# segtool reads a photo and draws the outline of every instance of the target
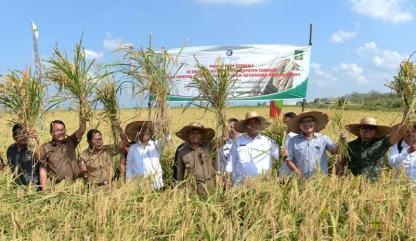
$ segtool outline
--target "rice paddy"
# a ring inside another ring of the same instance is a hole
[[[317,176],[305,182],[282,180],[273,175],[256,178],[248,181],[244,187],[235,187],[227,191],[218,189],[205,198],[199,197],[189,189],[170,186],[163,191],[152,191],[146,180],[139,180],[127,183],[115,182],[107,189],[86,187],[81,181],[69,185],[61,184],[46,192],[36,192],[33,187],[25,188],[14,185],[11,174],[7,172],[0,172],[0,240],[204,240],[416,240],[416,193],[412,184],[409,180],[386,169],[378,182],[370,182],[360,177]],[[215,114],[196,108],[190,108],[184,112],[182,108],[172,108],[172,131],[177,131],[184,125],[192,121],[199,121],[209,127],[213,127]],[[363,116],[373,116],[382,124],[389,125],[401,121],[400,112],[386,112],[358,111],[350,110],[343,113],[343,122],[347,123],[358,122]],[[61,118],[67,125],[68,134],[76,130],[78,122],[78,112],[55,111],[46,114],[45,127],[52,120]],[[121,110],[120,118],[123,128],[129,121],[148,118],[147,109]],[[11,128],[7,121],[8,114],[1,113],[0,127],[4,137],[0,140],[1,150],[6,150],[7,146],[12,143]],[[250,107],[228,108],[227,116],[243,119],[246,112],[254,109],[262,115],[268,116],[268,108]],[[99,118],[91,118],[87,128],[97,127],[103,131],[105,143],[112,143],[112,134],[110,126]],[[337,126],[330,123],[323,132],[336,141],[339,135]],[[40,135],[41,144],[50,139],[49,133],[45,132]],[[164,170],[168,169],[172,154],[164,158]],[[284,111],[300,112],[300,107],[285,107]],[[173,137],[173,148],[180,143],[180,139]],[[80,146],[81,150],[87,146],[85,137]],[[99,116],[95,111],[92,116]],[[334,113],[329,111],[330,117]]]

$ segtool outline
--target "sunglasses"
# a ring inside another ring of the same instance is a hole
[[[376,126],[370,125],[362,125],[361,124],[360,129],[365,130],[375,130],[378,128]]]
[[[305,119],[307,120],[303,120],[298,123],[301,123],[302,124],[315,122],[315,120],[313,119]]]

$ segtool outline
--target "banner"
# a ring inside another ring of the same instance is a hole
[[[177,69],[182,66],[175,76],[170,76],[173,82],[173,86],[168,101],[189,101],[198,95],[198,90],[189,86],[193,76],[199,71],[196,67],[196,58],[200,64],[205,66],[215,73],[217,60],[220,59],[223,64],[230,65],[240,70],[238,73],[238,79],[231,94],[233,100],[267,100],[301,98],[305,98],[307,90],[307,85],[309,73],[311,50],[311,46],[273,45],[243,45],[239,46],[210,46],[192,47],[181,49],[173,49],[168,51],[171,55],[175,56],[180,53],[178,60],[178,65],[172,67]]]

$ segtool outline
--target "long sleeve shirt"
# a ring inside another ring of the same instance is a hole
[[[399,170],[402,168],[404,169],[405,173],[410,179],[415,180],[416,180],[416,152],[408,153],[409,145],[404,141],[401,142],[402,149],[400,152],[397,144],[391,147],[390,148],[388,152],[388,161],[389,165],[395,169]]]
[[[264,173],[270,170],[272,166],[272,158],[279,159],[279,153],[278,146],[269,138],[259,133],[254,139],[245,134],[235,139],[230,151],[230,162],[227,163],[225,169],[227,173],[232,173],[233,180],[233,184],[237,185],[243,182],[248,177],[253,177]]]
[[[126,178],[129,179],[136,177],[150,176],[153,181],[153,188],[158,189],[163,187],[163,183],[162,170],[160,162],[160,149],[159,142],[150,140],[145,147],[140,143],[136,143],[130,146],[128,152],[127,157],[126,174]]]

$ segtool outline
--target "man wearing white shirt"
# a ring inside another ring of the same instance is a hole
[[[405,136],[399,142],[399,143],[390,147],[388,154],[388,161],[390,166],[397,170],[403,169],[406,176],[413,180],[416,180],[416,130],[415,125],[408,129]]]
[[[259,133],[262,130],[266,128],[270,124],[264,117],[260,116],[255,112],[248,112],[245,119],[235,123],[235,129],[239,132],[244,134],[236,138],[231,148],[230,155],[231,162],[227,163],[226,168],[226,172],[232,175],[233,183],[234,185],[238,185],[244,182],[247,177],[254,177],[268,172],[272,166],[272,158],[279,159],[279,153],[278,146],[269,138]]]
[[[126,134],[129,136],[130,140],[137,140],[137,142],[129,147],[127,156],[126,177],[128,180],[136,177],[150,177],[152,181],[152,185],[154,189],[159,189],[163,187],[162,169],[160,163],[160,154],[161,148],[160,141],[156,140],[156,141],[151,140],[153,133],[152,121],[135,121],[126,126]]]

